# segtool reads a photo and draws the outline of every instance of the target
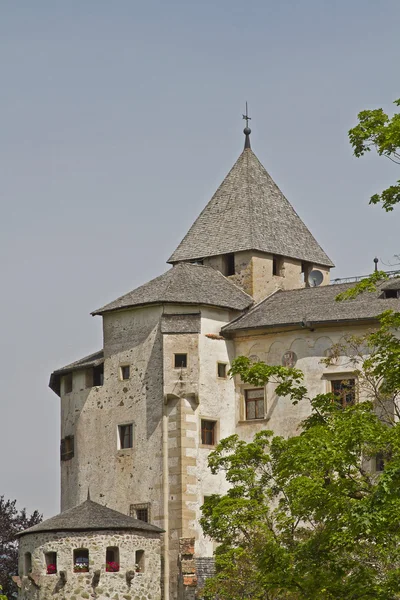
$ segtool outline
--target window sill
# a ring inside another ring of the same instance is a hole
[[[217,444],[210,445],[206,444],[199,443],[199,448],[208,449],[208,450],[211,449],[211,450],[215,449]]]
[[[118,449],[117,454],[117,456],[129,455],[130,454],[133,452],[133,447],[130,448]]]
[[[237,423],[237,425],[251,424],[260,423],[265,423],[269,421],[271,419],[268,417],[263,417],[265,418],[255,419],[243,420],[239,420]]]

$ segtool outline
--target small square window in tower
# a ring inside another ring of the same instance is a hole
[[[187,354],[183,353],[179,353],[174,355],[174,367],[177,368],[187,368]]]
[[[73,374],[71,373],[67,373],[63,378],[63,390],[64,394],[67,394],[72,392],[73,388]]]
[[[255,389],[245,390],[245,398],[246,420],[262,419],[265,417],[264,402],[264,388],[259,388]]]
[[[133,423],[129,424],[119,425],[118,427],[119,449],[124,449],[133,448]]]
[[[216,421],[201,419],[201,444],[206,445],[214,446],[216,443]]]
[[[335,395],[337,403],[342,407],[345,408],[355,403],[356,392],[355,385],[355,378],[350,378],[348,379],[340,379],[331,381],[331,385],[332,393]]]
[[[131,504],[130,507],[130,515],[134,518],[138,519],[147,523],[150,522],[150,503],[141,503],[139,504]]]
[[[61,461],[67,461],[73,458],[74,456],[74,436],[70,435],[72,436],[67,436],[63,439],[61,441],[60,451],[61,457],[60,455]]]
[[[128,380],[130,377],[130,366],[128,365],[124,365],[120,367],[120,370],[121,380]]]
[[[226,379],[227,377],[227,364],[218,362],[217,365],[217,369],[218,377]]]
[[[57,556],[56,552],[46,552],[45,555],[46,569],[46,573],[49,575],[57,574]]]

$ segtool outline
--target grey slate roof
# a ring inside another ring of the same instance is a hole
[[[130,530],[145,531],[157,533],[161,533],[164,531],[158,527],[123,514],[88,499],[78,506],[63,512],[56,516],[42,522],[18,534],[19,536],[34,533],[57,531],[76,531],[99,530]]]
[[[313,323],[328,324],[364,320],[373,320],[376,316],[389,309],[400,311],[400,299],[386,299],[382,297],[382,286],[375,292],[365,292],[352,300],[337,302],[335,299],[338,294],[354,286],[354,283],[341,284],[276,292],[254,307],[244,315],[221,329],[224,334],[240,330],[258,328],[265,328],[290,325],[299,327],[304,320]]]
[[[84,369],[92,367],[96,367],[104,362],[104,352],[105,351],[101,350],[97,352],[76,361],[66,366],[56,370],[51,374],[50,379],[49,386],[56,394],[60,395],[60,380],[61,376],[70,372],[74,370]]]
[[[169,303],[205,305],[209,305],[238,310],[243,310],[253,304],[253,299],[219,272],[210,267],[196,264],[180,263],[167,271],[167,272],[101,308],[91,314],[96,315],[115,310],[149,304]]]
[[[245,149],[210,201],[190,229],[170,258],[168,262],[172,263],[245,250],[256,250],[289,257],[325,266],[335,266],[319,245],[306,226],[257,158],[251,149]]]

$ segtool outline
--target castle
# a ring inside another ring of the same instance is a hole
[[[245,441],[265,427],[285,436],[297,434],[299,422],[309,413],[307,402],[294,406],[285,398],[277,397],[272,384],[258,390],[228,377],[231,360],[241,354],[273,364],[295,365],[303,370],[310,395],[333,390],[346,401],[355,391],[355,378],[345,365],[325,367],[320,360],[345,333],[361,332],[376,322],[374,316],[389,308],[399,309],[398,284],[391,282],[377,292],[346,303],[336,303],[335,296],[349,284],[330,284],[331,261],[254,154],[250,142],[250,128],[245,127],[245,146],[236,163],[168,261],[172,266],[167,272],[91,313],[102,318],[104,338],[103,349],[51,373],[50,387],[61,398],[61,508],[63,512],[84,502],[89,487],[94,501],[164,530],[162,553],[162,582],[164,599],[191,598],[213,568],[213,541],[204,537],[199,522],[204,496],[226,491],[226,482],[207,468],[207,456],[219,440],[236,432]]]

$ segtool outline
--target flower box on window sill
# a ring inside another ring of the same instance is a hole
[[[89,567],[85,565],[74,565],[74,572],[77,573],[88,573],[89,571]]]
[[[120,567],[119,563],[113,561],[111,562],[106,563],[106,572],[119,572],[120,568]]]
[[[57,568],[55,564],[50,564],[48,565],[47,566],[47,573],[48,575],[57,574]]]

